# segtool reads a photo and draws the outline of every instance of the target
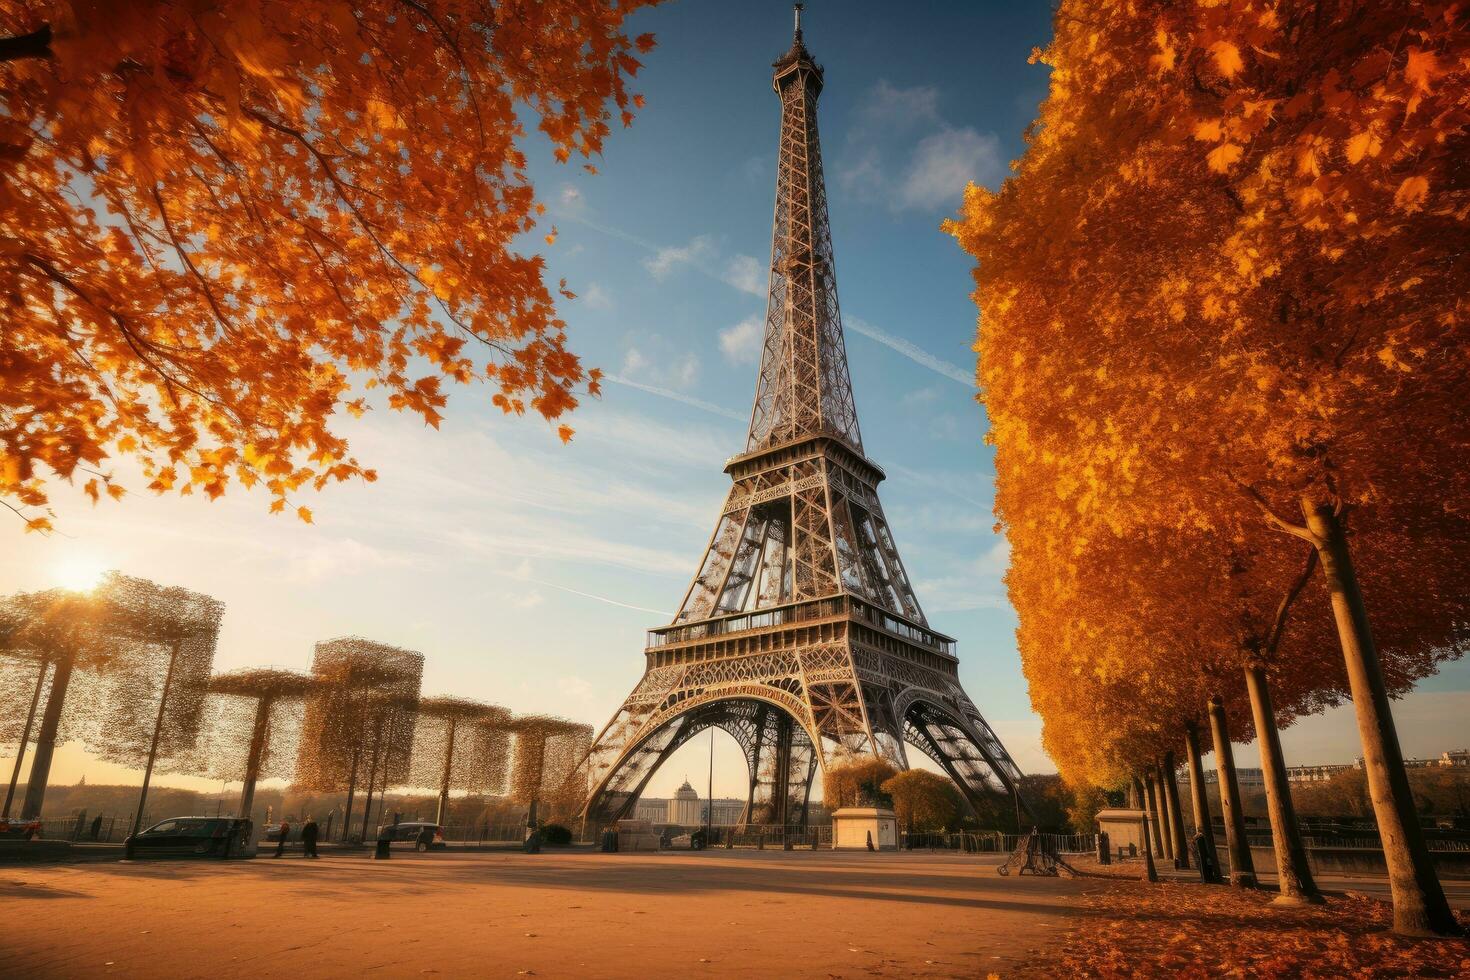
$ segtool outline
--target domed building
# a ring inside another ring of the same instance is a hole
[[[703,808],[697,791],[691,786],[687,778],[668,803],[668,819],[670,823],[685,827],[695,827],[704,824]]]

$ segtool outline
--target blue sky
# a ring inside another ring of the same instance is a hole
[[[553,162],[544,146],[532,145],[532,175],[561,235],[546,252],[552,280],[564,275],[579,298],[562,307],[574,349],[616,379],[569,419],[578,435],[565,447],[540,420],[502,418],[482,388],[456,391],[439,434],[408,418],[378,411],[346,428],[357,456],[381,472],[377,485],[334,488],[310,500],[316,525],[267,515],[268,498],[237,491],[218,501],[140,496],[93,509],[77,492],[57,492],[63,534],[42,538],[1,530],[16,559],[0,562],[0,592],[51,586],[76,566],[99,565],[202,590],[228,603],[217,668],[267,663],[306,667],[314,640],[354,632],[425,653],[425,692],[481,697],[520,711],[551,711],[601,727],[642,673],[643,630],[666,621],[688,585],[729,484],[722,461],[741,449],[754,386],[773,198],[779,103],[770,88],[770,64],[790,43],[789,3],[689,0],[638,14],[630,28],[659,36],[636,87],[648,100],[632,129],[614,134],[595,177]],[[966,180],[998,185],[1046,88],[1046,69],[1026,59],[1049,35],[1049,4],[817,2],[804,14],[807,45],[827,72],[819,110],[842,312],[865,449],[890,475],[879,491],[930,623],[959,639],[962,682],[1026,771],[1049,771],[1014,650],[1014,616],[1003,595],[1006,548],[991,530],[991,452],[982,444],[984,413],[972,398],[974,312],[969,261],[937,227],[957,206]],[[1406,753],[1425,754],[1463,745],[1470,670],[1457,664],[1398,708]],[[1350,760],[1358,752],[1350,712],[1339,711],[1286,732],[1288,758],[1304,763]],[[691,746],[650,784],[654,796],[704,772],[704,748]],[[58,779],[118,775],[72,750],[58,758]],[[721,744],[715,792],[742,793],[738,760]]]

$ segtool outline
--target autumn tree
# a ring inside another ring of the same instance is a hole
[[[544,802],[555,811],[566,811],[576,804],[584,803],[588,791],[583,766],[591,746],[593,732],[590,726],[551,716],[530,715],[514,717],[506,726],[514,735],[511,763],[510,796],[514,801],[527,807],[527,828],[534,828],[540,824],[540,807]]]
[[[922,769],[910,769],[895,774],[883,782],[878,788],[891,799],[896,818],[907,831],[938,831],[946,829],[955,821],[961,810],[960,797],[952,781],[946,777]]]
[[[225,604],[209,596],[180,587],[165,587],[151,581],[112,572],[100,584],[96,593],[103,607],[104,628],[115,659],[90,710],[95,720],[87,736],[88,746],[104,760],[144,770],[132,832],[141,832],[153,771],[161,759],[171,768],[187,767],[182,761],[196,746]]]
[[[207,718],[201,751],[193,768],[197,774],[243,783],[237,815],[251,819],[256,785],[260,778],[291,778],[294,773],[304,700],[316,685],[312,676],[297,671],[260,666],[213,675],[208,682]]]
[[[1147,528],[1257,542],[1260,528],[1287,530],[1317,551],[1338,630],[1390,865],[1398,931],[1423,933],[1454,929],[1411,813],[1386,698],[1397,679],[1422,675],[1457,648],[1467,622],[1462,568],[1470,549],[1462,458],[1467,448],[1466,349],[1453,335],[1465,301],[1467,189],[1462,178],[1467,110],[1464,12],[1453,6],[1396,2],[1362,10],[1344,3],[1286,3],[1263,9],[1244,2],[1141,7],[1118,3],[1062,5],[1055,40],[1041,58],[1053,67],[1052,86],[1025,158],[998,194],[972,188],[954,232],[978,260],[980,377],[999,450],[997,506],[1011,533],[1015,566],[1027,560],[1018,539],[1051,540],[1066,563],[1107,534],[1128,536]],[[1292,537],[1250,559],[1276,574],[1302,560]],[[1308,657],[1276,664],[1276,671],[1306,677],[1325,664]],[[1372,564],[1352,568],[1347,529]],[[1374,629],[1369,631],[1363,592],[1374,598]],[[1195,662],[1187,646],[1173,653],[1175,665]],[[1026,493],[1050,500],[1027,510]]]
[[[299,491],[375,474],[351,454],[338,422],[370,407],[369,392],[437,427],[449,384],[485,380],[501,410],[559,419],[599,382],[570,349],[541,258],[524,245],[543,212],[528,176],[525,148],[531,123],[561,161],[601,155],[614,118],[628,126],[641,99],[627,88],[653,38],[622,33],[627,16],[657,0],[367,0],[357,3],[232,0],[203,7],[171,0],[100,4],[61,0],[4,0],[0,5],[0,259],[7,327],[0,341],[0,499],[35,529],[49,528],[48,484],[80,478],[91,497],[124,492],[111,467],[129,461],[128,485],[219,496],[231,482],[264,486],[278,511]]]
[[[342,839],[349,838],[355,795],[365,779],[367,796],[362,817],[362,835],[367,838],[374,788],[401,781],[407,772],[413,744],[413,722],[419,697],[424,658],[421,654],[358,637],[342,637],[316,644],[311,673],[315,683],[305,705],[295,775],[298,788],[327,792],[346,791]]]
[[[18,687],[7,700],[27,704],[26,721],[17,735],[17,751],[6,799],[7,816],[32,729],[35,747],[20,813],[21,819],[38,819],[42,813],[56,742],[84,736],[92,724],[91,699],[71,696],[77,679],[109,670],[118,660],[105,626],[105,606],[95,594],[59,590],[11,595],[0,602],[0,658],[13,668],[5,675]]]
[[[897,770],[888,762],[876,756],[859,756],[823,767],[823,803],[830,811],[843,807],[884,805],[887,798],[883,785],[897,774]]]
[[[506,709],[470,699],[447,696],[422,698],[418,706],[409,780],[412,785],[438,786],[438,800],[435,821],[441,825],[447,823],[450,789],[484,791],[491,783],[497,786],[503,781],[506,768],[505,733],[511,714]]]

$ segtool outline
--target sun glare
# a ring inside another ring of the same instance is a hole
[[[103,562],[91,555],[70,555],[60,560],[54,567],[53,576],[59,586],[67,589],[86,592],[91,590],[97,586],[106,570]]]

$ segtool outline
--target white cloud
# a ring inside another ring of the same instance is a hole
[[[659,386],[646,384],[624,377],[609,374],[604,376],[604,380],[616,384],[621,385],[680,402],[707,412],[739,422],[746,422],[748,417],[718,405]]]
[[[766,295],[768,285],[761,262],[753,256],[740,254],[732,257],[726,265],[723,278],[728,284],[737,289],[758,296]]]
[[[621,370],[626,375],[634,375],[642,371],[649,362],[638,348],[631,348],[625,352]]]
[[[880,199],[884,194],[886,180],[879,151],[874,146],[868,145],[859,150],[851,150],[840,161],[837,170],[838,183],[843,190],[865,200]]]
[[[910,88],[897,88],[885,79],[880,79],[864,96],[856,111],[861,126],[876,128],[908,128],[938,124],[940,120],[938,109],[939,91],[933,86],[917,86]]]
[[[701,366],[698,356],[692,352],[677,354],[652,354],[647,352],[645,347],[632,346],[625,353],[620,372],[623,378],[640,380],[660,386],[678,389],[692,388],[698,380]],[[643,341],[655,347],[664,346],[658,336],[647,336]]]
[[[913,407],[934,403],[939,397],[939,390],[934,384],[906,392],[900,399],[901,403],[907,407]]]
[[[545,601],[545,597],[541,592],[533,590],[525,593],[507,593],[503,598],[511,605],[520,609],[530,609],[542,605]]]
[[[582,209],[585,204],[581,191],[572,184],[563,184],[558,193],[558,200],[563,209],[574,212]]]
[[[949,612],[979,609],[1004,609],[1008,603],[1003,582],[1003,577],[1009,565],[1009,545],[1005,538],[992,538],[990,546],[976,558],[963,562],[948,575],[918,580],[914,584],[915,590],[925,608],[932,612]]]
[[[686,245],[661,247],[656,250],[654,255],[643,260],[643,265],[656,280],[663,280],[679,266],[699,264],[713,255],[715,251],[714,244],[708,235],[700,235],[690,240]]]
[[[579,296],[590,309],[606,310],[612,308],[613,302],[609,293],[598,282],[591,282]]]
[[[971,126],[956,127],[945,121],[938,109],[939,91],[930,85],[901,89],[882,79],[859,102],[836,166],[838,184],[844,191],[869,201],[885,203],[893,210],[913,209],[929,211],[957,206],[967,182],[995,185],[1006,175],[999,149],[999,139],[992,133],[982,133]]]
[[[896,205],[928,209],[957,206],[968,181],[988,185],[1004,178],[1005,166],[1000,154],[998,138],[993,134],[981,134],[972,127],[954,128],[947,127],[921,140],[897,190]]]
[[[763,318],[755,314],[730,327],[719,332],[719,342],[722,352],[729,361],[736,364],[753,364],[759,362],[765,329]]]
[[[975,385],[973,375],[958,366],[934,356],[905,339],[894,336],[857,317],[848,316],[844,318],[844,325],[857,333],[886,346],[915,362],[973,390]]]

